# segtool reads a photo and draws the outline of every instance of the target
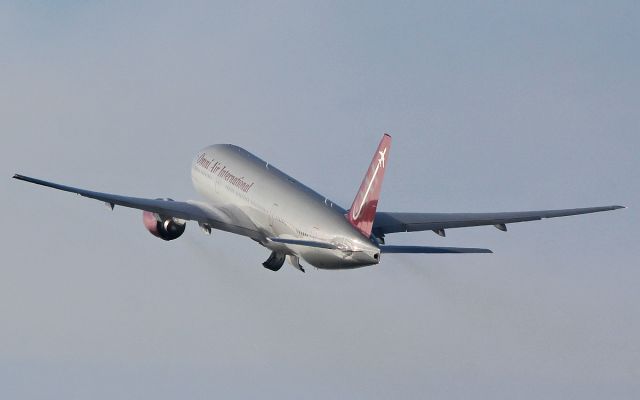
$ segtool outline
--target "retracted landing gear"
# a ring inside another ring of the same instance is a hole
[[[266,261],[262,263],[263,266],[268,269],[273,271],[277,271],[281,268],[284,263],[285,259],[285,254],[273,251],[269,257]]]

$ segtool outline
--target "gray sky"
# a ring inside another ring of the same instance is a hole
[[[586,1],[510,3],[344,2],[163,2],[1,2],[0,7],[0,109],[3,226],[0,236],[4,255],[0,273],[0,397],[16,399],[75,398],[203,398],[222,397],[313,398],[636,398],[640,395],[639,184],[640,5],[637,1],[597,2]],[[97,202],[11,180],[14,171],[97,190],[151,197],[195,198],[188,170],[196,150],[213,143],[235,143],[266,159],[344,206],[349,206],[382,132],[395,136],[380,209],[400,211],[499,211],[625,204],[628,210],[509,226],[508,234],[489,227],[449,231],[445,239],[430,233],[391,236],[391,243],[492,247],[494,255],[387,256],[379,266],[344,272],[310,270],[304,275],[288,266],[276,274],[261,267],[269,252],[246,239],[217,231],[208,238],[191,224],[181,239],[166,244],[144,231],[139,212],[118,208],[113,213]]]

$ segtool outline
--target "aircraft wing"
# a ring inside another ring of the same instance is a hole
[[[78,194],[85,197],[103,201],[112,208],[116,205],[152,212],[168,217],[173,217],[184,220],[192,220],[203,224],[207,224],[212,228],[235,233],[257,239],[262,238],[254,224],[242,214],[233,209],[213,208],[202,202],[190,201],[185,202],[162,199],[153,199],[124,196],[87,190],[59,184],[21,175],[15,174],[12,178],[60,190]]]
[[[492,225],[501,230],[506,231],[506,224],[511,223],[539,220],[545,218],[553,218],[620,209],[626,207],[615,205],[611,206],[568,209],[514,212],[482,213],[414,213],[392,212],[377,212],[372,231],[378,236],[390,233],[432,230],[444,237],[444,229],[488,225]]]

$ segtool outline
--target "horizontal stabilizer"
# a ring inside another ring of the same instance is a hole
[[[490,249],[476,248],[439,247],[419,246],[384,245],[386,246],[380,246],[381,253],[396,253],[400,254],[404,253],[409,254],[446,253],[493,253]]]
[[[273,242],[286,244],[306,246],[311,247],[329,249],[338,249],[335,245],[330,243],[313,241],[303,240],[292,239],[280,238],[269,238],[269,240]]]

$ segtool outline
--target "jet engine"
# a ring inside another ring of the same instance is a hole
[[[148,211],[143,211],[143,222],[147,230],[153,235],[167,241],[176,239],[184,233],[186,227],[186,223],[185,221],[170,217],[164,217]]]

